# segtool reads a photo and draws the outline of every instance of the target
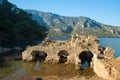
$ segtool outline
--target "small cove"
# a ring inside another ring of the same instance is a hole
[[[70,78],[77,76],[83,76],[90,77],[95,75],[93,71],[91,70],[93,69],[87,68],[84,70],[76,70],[74,67],[76,66],[69,64],[70,65],[62,64],[56,64],[40,63],[37,62],[36,64],[35,62],[25,63],[23,61],[19,60],[20,61],[10,61],[0,62],[0,71],[1,71],[0,75],[0,79],[5,80],[12,80],[16,78],[19,78],[16,80],[21,80],[21,77],[25,78],[29,79],[28,80],[32,78],[36,78],[39,77],[44,78],[48,76],[57,76],[61,77]],[[100,42],[100,45],[103,47],[110,47],[114,49],[115,51],[115,57],[119,57],[120,55],[120,38],[99,38]],[[37,40],[35,41],[30,41],[30,44],[29,41],[25,41],[27,42],[27,45],[24,40],[23,43],[25,43],[25,45],[20,42],[14,43],[12,42],[10,43],[9,41],[9,44],[5,43],[6,45],[3,44],[2,44],[5,48],[6,46],[7,45],[10,45],[10,47],[18,46],[18,43],[20,44],[19,48],[20,47],[28,45],[35,45],[41,43],[42,40]],[[51,37],[52,40],[67,40],[70,38],[64,37],[59,37],[57,38]],[[12,45],[13,44],[15,45]]]
[[[105,47],[109,47],[113,49],[114,51],[115,49],[115,56],[114,54],[115,58],[116,58],[120,56],[120,38],[99,38],[100,42],[100,46]]]

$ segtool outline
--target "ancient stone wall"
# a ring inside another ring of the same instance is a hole
[[[114,57],[114,50],[111,50],[113,49],[107,47],[107,48],[100,47],[99,43],[99,39],[98,41],[97,37],[93,36],[75,35],[72,35],[71,39],[67,41],[52,41],[48,39],[46,39],[40,44],[36,46],[30,47],[29,47],[23,52],[22,53],[22,59],[25,61],[34,61],[37,59],[35,58],[40,58],[41,60],[39,61],[42,61],[52,63],[64,63],[66,64],[71,63],[76,65],[75,69],[79,69],[82,65],[84,63],[87,61],[89,66],[91,66],[96,74],[100,77],[101,77],[108,80],[117,80],[117,78],[115,78],[120,75],[118,75],[119,71],[114,67],[116,66],[110,66],[114,63],[110,63],[110,62],[115,60]],[[38,57],[36,57],[37,55]],[[115,76],[116,74],[117,76]]]
[[[100,51],[98,49],[99,45],[98,40],[95,36],[91,36],[75,35],[76,36],[72,36],[72,38],[70,40],[66,41],[52,41],[48,39],[46,39],[39,45],[32,47],[27,48],[22,54],[22,59],[28,61],[33,61],[35,57],[35,55],[32,55],[32,52],[35,51],[43,51],[47,53],[47,58],[46,56],[45,62],[49,62],[50,61],[56,63],[54,62],[59,62],[60,57],[63,57],[61,56],[59,56],[58,53],[63,50],[67,52],[68,55],[66,56],[67,55],[62,55],[65,57],[67,57],[67,59],[65,63],[76,63],[75,61],[77,56],[78,59],[80,53],[83,51],[91,51],[94,55],[94,53],[96,54],[100,54]]]

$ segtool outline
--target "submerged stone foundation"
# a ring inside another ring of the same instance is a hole
[[[39,60],[41,62],[57,63],[61,63],[70,64],[68,63],[74,64],[76,65],[76,69],[80,69],[82,65],[86,62],[87,62],[89,67],[90,65],[92,69],[93,67],[93,70],[98,76],[103,78],[105,79],[114,80],[119,79],[114,75],[112,74],[117,74],[118,76],[119,71],[115,68],[112,65],[112,67],[109,65],[111,60],[114,61],[114,50],[111,50],[113,49],[107,47],[107,48],[100,47],[99,41],[97,37],[93,36],[76,35],[72,35],[70,40],[66,41],[62,41],[56,40],[58,41],[52,41],[47,38],[40,44],[36,46],[30,47],[29,47],[23,52],[22,53],[22,59],[25,61],[34,61]]]

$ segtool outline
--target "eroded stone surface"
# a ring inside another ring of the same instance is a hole
[[[71,63],[76,65],[75,69],[79,69],[83,62],[87,61],[89,65],[93,68],[94,71],[98,76],[108,80],[119,80],[119,76],[118,78],[120,72],[119,72],[120,70],[118,66],[115,66],[117,63],[114,62],[119,62],[120,59],[114,59],[114,50],[113,50],[110,48],[104,48],[100,47],[99,42],[100,41],[96,38],[98,37],[92,36],[76,35],[72,35],[71,39],[67,41],[52,41],[48,39],[46,39],[39,45],[32,47],[28,47],[22,54],[22,59],[25,61],[33,61],[35,58],[36,54],[33,55],[32,52],[35,51],[44,51],[47,55],[46,59],[45,57],[45,62],[54,63],[64,63],[66,64]]]
[[[47,54],[47,56],[45,60],[46,62],[48,61],[59,62],[60,56],[58,56],[58,54],[59,52],[64,50],[65,51],[69,54],[65,57],[67,57],[67,59],[66,63],[76,63],[75,60],[76,62],[76,58],[78,58],[80,53],[83,51],[90,51],[94,54],[100,54],[100,51],[98,50],[99,44],[98,45],[98,40],[95,36],[91,36],[75,35],[77,36],[72,36],[72,38],[70,40],[66,41],[52,41],[48,39],[46,39],[39,45],[32,47],[28,47],[22,54],[22,56],[23,60],[30,61],[34,60],[34,57],[36,57],[32,55],[32,51],[45,51]]]

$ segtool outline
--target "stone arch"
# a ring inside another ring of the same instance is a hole
[[[82,67],[80,68],[84,68],[84,66],[82,66],[82,65],[86,63],[87,65],[87,67],[91,65],[90,64],[94,55],[93,54],[91,51],[82,51],[79,55],[79,59],[81,60],[81,64]]]
[[[44,51],[32,51],[32,53],[31,53],[33,57],[33,61],[38,61],[42,62],[45,61],[46,57],[47,57],[47,53]]]
[[[65,50],[60,50],[58,54],[59,58],[59,63],[63,63],[67,62],[67,58],[69,55],[69,53]]]

